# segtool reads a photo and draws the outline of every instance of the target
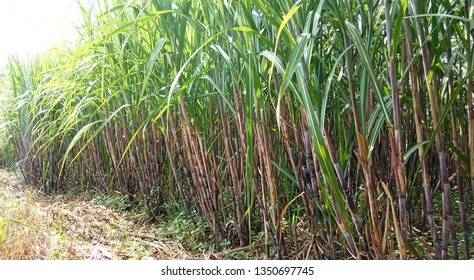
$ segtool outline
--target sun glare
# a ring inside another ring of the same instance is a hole
[[[74,40],[76,33],[74,27],[80,17],[80,12],[76,0],[17,0],[13,1],[9,0],[0,0],[0,64],[5,63],[8,55],[17,55],[21,57],[25,57],[30,54],[42,52],[65,40]]]

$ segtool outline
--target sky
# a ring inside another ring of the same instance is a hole
[[[0,0],[0,64],[3,65],[6,61],[9,54],[15,54],[25,59],[29,54],[40,53],[65,40],[74,40],[76,33],[74,25],[78,23],[81,16],[77,0]]]

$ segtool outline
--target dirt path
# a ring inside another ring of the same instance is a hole
[[[17,180],[12,178],[12,175],[0,170],[0,259],[166,259],[189,259],[193,258],[183,247],[169,239],[159,235],[153,226],[144,226],[138,222],[138,217],[128,214],[118,213],[101,205],[78,199],[72,200],[61,197],[40,197]]]

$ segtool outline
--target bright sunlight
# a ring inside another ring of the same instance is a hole
[[[4,64],[8,56],[15,54],[21,57],[25,57],[29,55],[42,52],[63,41],[69,41],[75,39],[76,32],[74,27],[81,17],[79,7],[77,0],[17,0],[13,1],[7,0],[0,0],[0,36],[1,40],[0,49],[0,64]]]

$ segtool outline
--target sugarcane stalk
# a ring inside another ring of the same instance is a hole
[[[408,223],[407,219],[408,215],[406,208],[406,203],[407,191],[405,166],[402,161],[403,149],[402,151],[400,124],[400,109],[395,60],[395,53],[394,46],[392,46],[392,26],[389,0],[385,0],[385,22],[387,38],[387,45],[389,58],[388,69],[390,80],[390,87],[392,96],[393,108],[393,128],[389,126],[389,135],[391,143],[392,161],[392,166],[394,170],[396,181],[398,196],[398,206],[402,240],[403,244],[405,245],[407,241]],[[400,251],[401,255],[403,259],[406,258],[406,251]]]
[[[467,21],[465,24],[465,37],[466,41],[465,43],[466,65],[467,65],[466,70],[468,76],[467,83],[466,91],[467,97],[468,133],[468,145],[470,168],[470,181],[473,203],[474,201],[474,119],[473,96],[473,80],[471,72],[472,70],[472,62],[471,39],[471,22]],[[464,0],[464,11],[465,17],[469,19],[471,14],[472,5],[470,0]]]
[[[451,236],[455,236],[452,213],[451,188],[447,169],[442,130],[440,130],[435,136],[435,144],[438,155],[440,174],[440,183],[443,191],[442,198],[443,207],[442,212],[442,233],[441,254],[444,259],[448,257],[448,240],[449,232],[451,232]],[[427,46],[424,42],[426,37],[424,29],[421,25],[420,20],[416,20],[416,24],[419,43],[422,49],[422,62],[424,73],[424,77],[427,84],[427,89],[430,103],[433,127],[437,127],[441,115],[440,110],[439,98],[435,89],[435,79],[431,72],[431,68],[429,51]],[[413,5],[414,12],[417,13],[416,2],[414,0]]]
[[[430,185],[430,177],[428,171],[427,161],[423,159],[425,152],[425,148],[422,144],[418,149],[418,156],[421,162],[422,184],[424,192],[426,207],[426,211],[432,239],[435,246],[439,246],[439,241],[435,221],[433,215],[433,210],[432,189]],[[424,130],[423,125],[424,119],[422,111],[418,77],[413,65],[409,68],[409,73],[411,84],[411,89],[413,97],[413,104],[415,127],[417,143],[425,142]],[[413,57],[412,34],[409,19],[405,17],[404,21],[405,43],[407,50],[407,60],[412,62]]]
[[[465,203],[465,194],[464,185],[461,178],[460,173],[462,172],[461,165],[461,161],[458,155],[455,155],[455,174],[456,184],[458,187],[458,204],[460,212],[461,223],[461,227],[463,231],[464,237],[464,253],[467,258],[469,255],[469,248],[468,250],[469,242],[467,228],[467,215]],[[453,105],[450,110],[451,118],[451,131],[453,140],[453,144],[455,147],[459,148],[458,134],[457,129],[457,124],[456,107],[457,106]],[[451,34],[450,19],[445,19],[446,39],[446,48],[447,60],[450,61],[452,57],[451,38]],[[449,70],[448,81],[448,96],[451,98],[454,94],[454,83],[453,72]],[[451,231],[451,238],[453,241],[453,259],[459,259],[457,247],[457,239],[454,231]],[[454,227],[454,225],[450,225],[450,227]]]

